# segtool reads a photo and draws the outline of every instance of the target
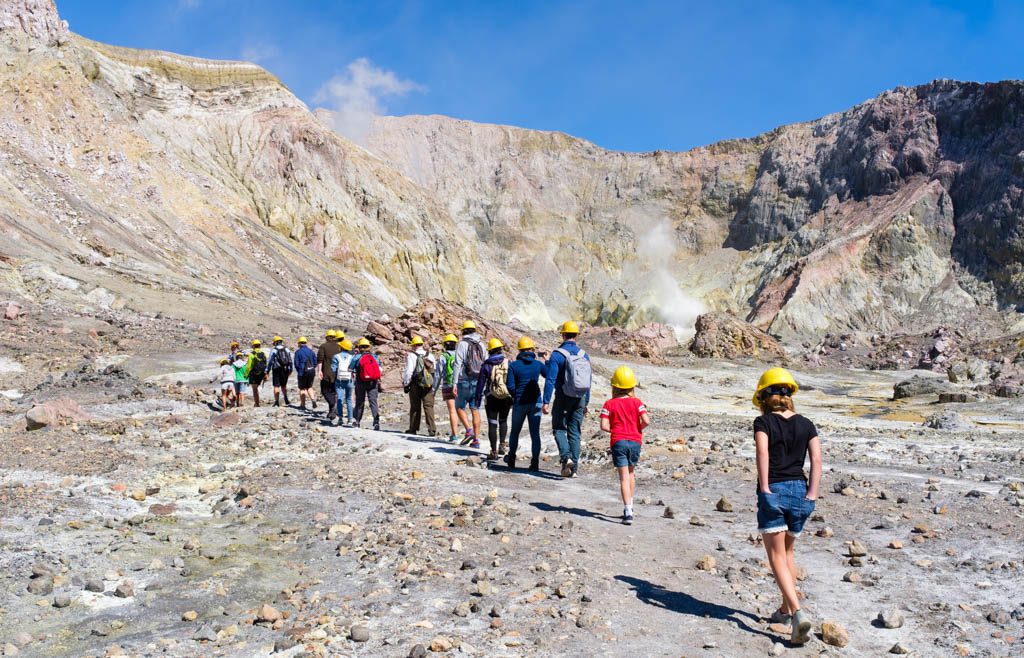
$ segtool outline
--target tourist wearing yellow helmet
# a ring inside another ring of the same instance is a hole
[[[341,426],[348,427],[354,423],[353,412],[353,399],[355,384],[351,368],[355,356],[352,351],[353,347],[351,341],[343,337],[338,342],[339,352],[333,356],[330,367],[335,379],[336,412]]]
[[[437,383],[435,378],[437,361],[427,350],[422,336],[414,335],[410,342],[410,349],[406,356],[406,361],[403,373],[403,388],[409,398],[409,423],[405,433],[415,435],[419,432],[421,418],[425,418],[429,437],[437,435],[434,413],[434,406]]]
[[[341,350],[337,337],[337,330],[329,329],[326,333],[326,340],[320,345],[317,354],[318,371],[320,375],[320,391],[325,403],[327,412],[326,419],[327,424],[334,425],[337,418],[337,400],[336,375],[332,370],[331,365],[334,358]]]
[[[268,365],[271,375],[274,397],[273,407],[279,407],[282,395],[285,406],[289,406],[287,387],[288,380],[293,369],[293,357],[290,351],[286,346],[281,336],[275,336],[273,340],[274,345],[268,360]]]
[[[454,381],[454,371],[456,359],[456,351],[459,340],[454,334],[450,333],[443,337],[443,350],[438,359],[437,370],[435,379],[439,384],[442,394],[442,398],[448,408],[450,429],[449,442],[453,443],[458,441],[457,432],[460,415],[456,408],[456,402],[457,396]],[[470,426],[466,425],[467,431]]]
[[[491,338],[488,342],[488,357],[481,366],[474,395],[474,402],[478,408],[485,396],[484,406],[488,424],[488,436],[491,449],[486,459],[493,461],[506,453],[506,443],[508,432],[508,418],[512,405],[512,398],[507,385],[508,361],[503,352],[504,345],[499,338]]]
[[[506,386],[511,396],[512,406],[508,453],[504,460],[510,470],[515,469],[518,449],[519,436],[525,421],[528,425],[531,441],[531,459],[529,468],[530,472],[538,472],[541,450],[541,391],[539,383],[544,367],[543,363],[536,356],[534,340],[523,335],[519,340],[517,346],[519,351],[515,361],[509,364]]]
[[[268,369],[268,359],[267,354],[261,349],[261,342],[258,338],[251,342],[252,349],[248,358],[246,371],[248,383],[251,387],[255,407],[260,407],[260,388],[265,381]]]
[[[456,348],[453,379],[456,391],[456,409],[458,416],[466,430],[462,445],[470,445],[474,449],[479,449],[480,417],[478,404],[476,400],[476,389],[480,370],[487,357],[487,351],[477,330],[476,324],[471,320],[466,320],[462,326],[462,337]]]
[[[373,418],[373,430],[380,430],[378,396],[382,392],[381,381],[382,372],[379,360],[371,351],[371,343],[367,338],[363,337],[357,341],[358,353],[352,362],[351,369],[355,383],[355,403],[353,411],[354,427],[359,427],[367,401]]]
[[[317,367],[317,354],[309,347],[307,338],[301,335],[298,340],[298,347],[293,357],[293,365],[296,373],[300,399],[299,409],[306,410],[306,401],[309,400],[313,409],[317,408],[313,388]]]
[[[774,620],[791,627],[791,643],[801,645],[808,641],[812,625],[801,607],[796,585],[794,546],[816,504],[822,471],[821,442],[816,428],[810,420],[796,413],[792,397],[800,388],[792,375],[784,368],[771,368],[762,374],[755,389],[753,401],[761,412],[753,424],[756,453],[757,479],[757,521],[769,561],[782,595],[782,605],[772,616]],[[810,478],[805,477],[804,463],[810,456]]]
[[[634,521],[633,506],[636,485],[635,478],[635,471],[641,451],[643,430],[650,425],[649,415],[643,402],[633,395],[638,382],[633,370],[627,366],[619,366],[611,377],[612,397],[603,404],[600,420],[601,430],[610,434],[610,446],[613,464],[617,471],[619,480],[621,497],[624,505],[622,523],[630,526]]]
[[[578,471],[582,441],[582,424],[589,404],[592,372],[589,356],[577,345],[576,340],[580,330],[576,322],[570,320],[563,323],[559,329],[562,336],[562,343],[547,359],[542,413],[552,413],[552,427],[560,458],[562,477],[574,477]]]

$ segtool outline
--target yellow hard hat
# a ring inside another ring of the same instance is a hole
[[[357,341],[357,345],[360,347],[367,347],[372,346],[370,342],[367,338],[363,337]]]
[[[488,342],[488,349],[489,351],[501,348],[504,346],[501,340],[497,338],[491,338]]]
[[[274,336],[273,341],[274,343],[283,342],[283,338],[280,336]]]
[[[328,329],[325,333],[325,337],[328,338],[332,338],[336,337],[336,333],[334,329]]]
[[[450,333],[444,336],[443,343],[447,343],[451,342],[456,343],[460,340],[453,334]]]
[[[347,338],[340,341],[340,346],[342,350],[347,351],[351,351],[353,344]]]
[[[220,359],[220,365],[227,365],[229,362],[229,360],[225,357]]]
[[[261,346],[261,341],[258,339],[254,339],[251,344],[252,347],[257,347]]]
[[[560,333],[565,334],[579,334],[580,330],[578,324],[574,321],[570,320],[565,322],[561,325],[559,329]]]
[[[335,336],[339,341],[345,338],[345,333],[341,330],[336,329],[335,332]]]
[[[232,341],[230,345],[231,348],[236,348],[240,347],[240,346],[239,342],[235,341]]]
[[[522,336],[518,341],[517,347],[519,351],[534,349],[535,345],[534,341],[530,337]]]
[[[411,344],[412,346],[416,346],[423,345],[424,341],[422,337],[418,335],[414,335],[411,340]]]
[[[461,327],[463,331],[471,329],[476,330],[478,326],[471,320],[466,320]]]
[[[304,336],[300,336],[297,341],[298,344],[305,344],[308,342],[306,337]]]
[[[794,394],[799,390],[799,386],[789,371],[784,368],[778,367],[774,367],[764,372],[760,377],[752,401],[754,406],[760,409],[760,395],[763,390],[773,386],[784,386],[790,389],[790,395]]]
[[[614,388],[626,390],[631,389],[636,387],[638,382],[636,375],[630,367],[626,366],[620,366],[615,370],[611,379],[611,384]]]

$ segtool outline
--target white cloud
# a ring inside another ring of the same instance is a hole
[[[397,98],[415,91],[423,91],[424,87],[410,80],[401,79],[393,72],[376,67],[366,58],[359,58],[348,65],[344,73],[336,75],[323,85],[316,94],[314,101],[332,111],[331,123],[335,130],[356,142],[365,146],[367,138],[373,119],[385,111],[384,100],[388,98]]]
[[[258,42],[243,46],[240,55],[242,60],[258,64],[275,58],[280,54],[280,50],[275,44],[267,42]]]

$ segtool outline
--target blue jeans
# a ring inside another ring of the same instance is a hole
[[[335,384],[335,388],[337,395],[337,414],[340,419],[352,420],[352,400],[354,388],[354,381],[350,379],[348,380],[336,380]],[[347,412],[347,416],[343,414],[343,410]]]
[[[581,451],[581,433],[584,414],[588,400],[587,398],[575,398],[556,394],[552,408],[552,427],[559,454],[560,462],[564,464],[568,461],[572,461],[574,470],[578,468]]]
[[[531,439],[531,454],[533,459],[538,459],[541,452],[541,442],[540,427],[542,412],[542,406],[539,401],[534,404],[521,404],[513,405],[511,415],[511,424],[509,442],[509,458],[515,459],[517,452],[519,437],[524,421],[528,422],[528,427]]]

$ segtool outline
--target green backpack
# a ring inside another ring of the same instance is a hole
[[[412,379],[419,387],[428,389],[433,387],[433,374],[427,366],[423,356],[417,355],[417,360]]]

